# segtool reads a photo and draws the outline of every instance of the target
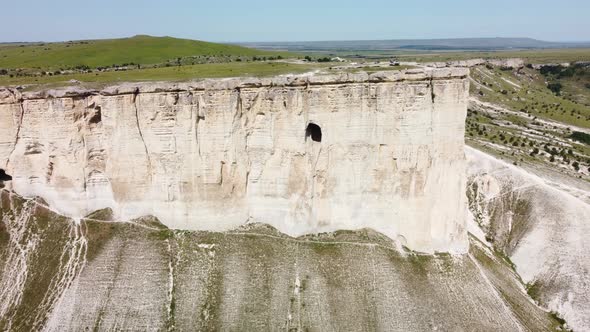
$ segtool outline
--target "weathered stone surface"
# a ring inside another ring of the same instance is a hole
[[[0,89],[0,163],[14,177],[9,188],[22,195],[43,197],[53,208],[70,217],[79,218],[99,209],[111,208],[116,219],[124,220],[153,214],[170,228],[223,231],[251,222],[267,223],[290,235],[370,227],[416,250],[427,252],[448,251],[465,252],[467,247],[464,143],[463,139],[468,90],[467,69],[444,68],[368,74],[344,74],[332,76],[297,76],[266,79],[228,79],[181,83],[124,84],[97,91],[77,88],[21,93],[16,90]],[[321,126],[322,142],[315,142],[304,135],[309,122]]]

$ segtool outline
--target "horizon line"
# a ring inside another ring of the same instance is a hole
[[[215,43],[234,44],[274,43],[306,43],[329,42],[366,42],[389,41],[417,41],[421,40],[428,41],[436,41],[453,40],[486,39],[525,39],[549,43],[562,43],[566,44],[573,43],[590,43],[590,39],[586,40],[564,40],[560,41],[539,39],[530,37],[502,37],[498,36],[492,37],[465,37],[421,38],[396,38],[374,39],[329,39],[307,40],[269,40],[249,41],[245,40],[241,41],[235,41],[223,40],[225,41],[198,39],[183,37],[178,37],[167,35],[136,34],[131,36],[112,37],[104,38],[91,38],[69,39],[49,41],[45,40],[25,41],[0,41],[0,44],[13,44],[36,43],[58,43],[74,41],[93,41],[116,39],[125,39],[140,36],[157,37],[162,38],[166,37],[180,39],[211,42]]]

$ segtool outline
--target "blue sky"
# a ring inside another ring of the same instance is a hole
[[[590,41],[590,0],[494,0],[490,1],[464,0],[408,0],[404,1],[370,0],[284,0],[214,0],[204,1],[174,0],[87,0],[0,0],[3,13],[0,22],[0,41],[48,41],[124,37],[138,34],[163,35],[212,41],[295,41],[328,40],[480,37],[529,37],[552,41]]]

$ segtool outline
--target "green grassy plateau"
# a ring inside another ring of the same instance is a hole
[[[546,49],[524,50],[496,51],[448,51],[440,50],[434,51],[418,50],[393,50],[389,51],[379,50],[353,51],[348,51],[336,50],[322,53],[316,52],[307,52],[312,55],[325,54],[360,60],[382,60],[389,59],[393,57],[401,61],[432,62],[440,62],[464,60],[479,58],[490,59],[523,58],[527,63],[553,63],[566,62],[589,61],[590,57],[590,49],[586,48],[569,48],[567,49]]]
[[[135,36],[130,38],[97,40],[77,41],[54,43],[41,43],[14,45],[7,44],[0,46],[0,68],[41,68],[47,70],[62,69],[80,66],[87,66],[92,68],[133,63],[133,64],[150,65],[162,63],[180,58],[193,57],[212,57],[245,56],[285,56],[289,54],[269,51],[262,51],[244,47],[168,37]]]
[[[329,64],[312,61],[307,62],[285,61],[280,60],[298,58],[297,54],[286,52],[265,51],[244,47],[168,37],[136,36],[131,38],[100,40],[91,40],[48,43],[0,44],[0,86],[31,85],[28,89],[34,89],[67,85],[73,80],[96,85],[128,81],[180,81],[205,78],[249,76],[270,76],[291,73],[300,73],[329,66]]]
[[[299,65],[282,62],[232,62],[230,63],[215,63],[140,69],[121,71],[108,71],[84,73],[76,73],[57,75],[47,75],[31,77],[18,77],[0,76],[0,86],[34,84],[41,89],[43,84],[52,87],[66,85],[72,79],[82,82],[95,83],[103,83],[149,81],[184,81],[193,79],[250,76],[260,77],[277,75],[289,73],[301,73],[323,67],[321,64],[313,63]]]

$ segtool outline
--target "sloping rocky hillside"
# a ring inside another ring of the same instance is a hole
[[[225,233],[179,231],[168,230],[151,217],[124,223],[90,219],[72,220],[54,213],[40,200],[27,200],[3,189],[1,193],[0,223],[0,328],[18,331],[40,330],[55,331],[106,330],[295,330],[326,331],[334,330],[447,331],[534,331],[553,330],[561,324],[550,314],[537,307],[527,295],[516,274],[505,260],[473,237],[468,255],[418,255],[400,248],[384,236],[369,230],[330,233],[296,238],[285,236],[269,226],[255,225]],[[99,211],[91,217],[108,219],[110,211]]]

